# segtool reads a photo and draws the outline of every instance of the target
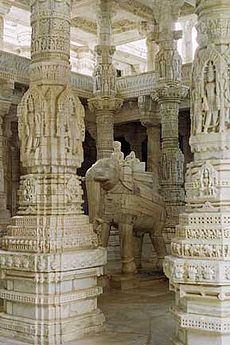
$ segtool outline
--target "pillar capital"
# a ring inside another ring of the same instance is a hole
[[[140,118],[142,125],[146,127],[147,128],[160,125],[160,110],[158,104],[154,101],[152,100],[151,96],[140,96],[138,99],[138,104],[140,112]]]
[[[152,99],[160,104],[169,102],[180,103],[183,99],[187,97],[189,92],[189,88],[186,86],[180,84],[182,83],[172,82],[167,83],[167,84],[157,87],[151,95]]]
[[[103,61],[103,57],[107,57],[108,59],[112,59],[113,56],[116,50],[115,46],[111,45],[105,45],[99,44],[95,46],[95,51],[98,56],[102,56],[102,61],[100,62],[105,63],[105,61]]]
[[[98,96],[100,97],[95,97],[91,99],[88,100],[89,107],[90,111],[94,112],[97,111],[104,111],[102,110],[115,112],[117,111],[122,107],[123,103],[123,99],[119,98],[111,97],[102,97]]]
[[[100,97],[98,96],[88,100],[89,107],[90,111],[95,112],[97,129],[97,159],[108,157],[110,157],[113,151],[114,131],[114,113],[122,107],[123,103],[123,99],[118,98],[114,97]]]

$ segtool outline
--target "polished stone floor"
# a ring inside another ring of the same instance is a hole
[[[100,306],[106,317],[105,331],[103,335],[94,336],[87,339],[81,340],[72,344],[75,345],[169,345],[173,330],[173,324],[172,317],[169,311],[169,307],[173,302],[173,294],[168,291],[168,282],[165,280],[144,281],[139,288],[126,291],[114,291],[104,294],[100,299]]]
[[[105,331],[101,334],[92,336],[84,339],[72,342],[67,345],[169,345],[173,330],[173,321],[169,311],[169,307],[173,302],[173,294],[168,291],[168,282],[163,279],[143,282],[139,288],[121,292],[114,290],[106,293],[100,298],[99,305],[106,317]],[[10,342],[3,338],[0,338],[0,345],[21,345],[21,342]]]

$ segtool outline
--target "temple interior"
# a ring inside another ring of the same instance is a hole
[[[230,0],[0,0],[0,345],[230,345]]]

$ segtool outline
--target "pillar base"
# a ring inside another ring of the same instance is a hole
[[[0,313],[0,335],[6,338],[11,343],[13,338],[25,343],[30,344],[53,345],[61,344],[78,339],[86,335],[98,333],[103,330],[103,324],[105,320],[103,313],[99,310],[97,310],[91,313],[81,315],[68,320],[38,321],[8,315],[4,313]]]
[[[105,250],[101,248],[96,249],[81,250],[59,254],[38,254],[11,252],[0,251],[0,258],[1,270],[3,278],[3,285],[0,291],[0,297],[4,302],[3,307],[3,311],[0,315],[0,335],[9,338],[13,338],[30,343],[38,345],[52,345],[63,344],[67,342],[81,337],[92,332],[99,332],[103,327],[104,317],[101,311],[97,307],[97,296],[102,293],[102,288],[97,285],[97,277],[102,274],[102,266],[104,265],[106,258]]]

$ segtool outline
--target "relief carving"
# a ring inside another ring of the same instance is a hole
[[[228,65],[226,60],[228,57],[227,51],[222,57],[213,47],[204,52],[198,53],[196,58],[197,62],[194,66],[193,77],[193,81],[191,93],[192,105],[192,134],[195,135],[201,133],[207,134],[208,133],[215,133],[222,132],[230,128],[230,92],[229,85],[230,87],[228,72]]]
[[[204,199],[206,200],[216,198],[218,195],[218,183],[219,185],[218,178],[218,174],[214,167],[209,162],[205,162],[196,174],[192,175],[190,171],[187,172],[187,179],[186,186],[187,196],[188,200],[192,200],[198,198]]]

